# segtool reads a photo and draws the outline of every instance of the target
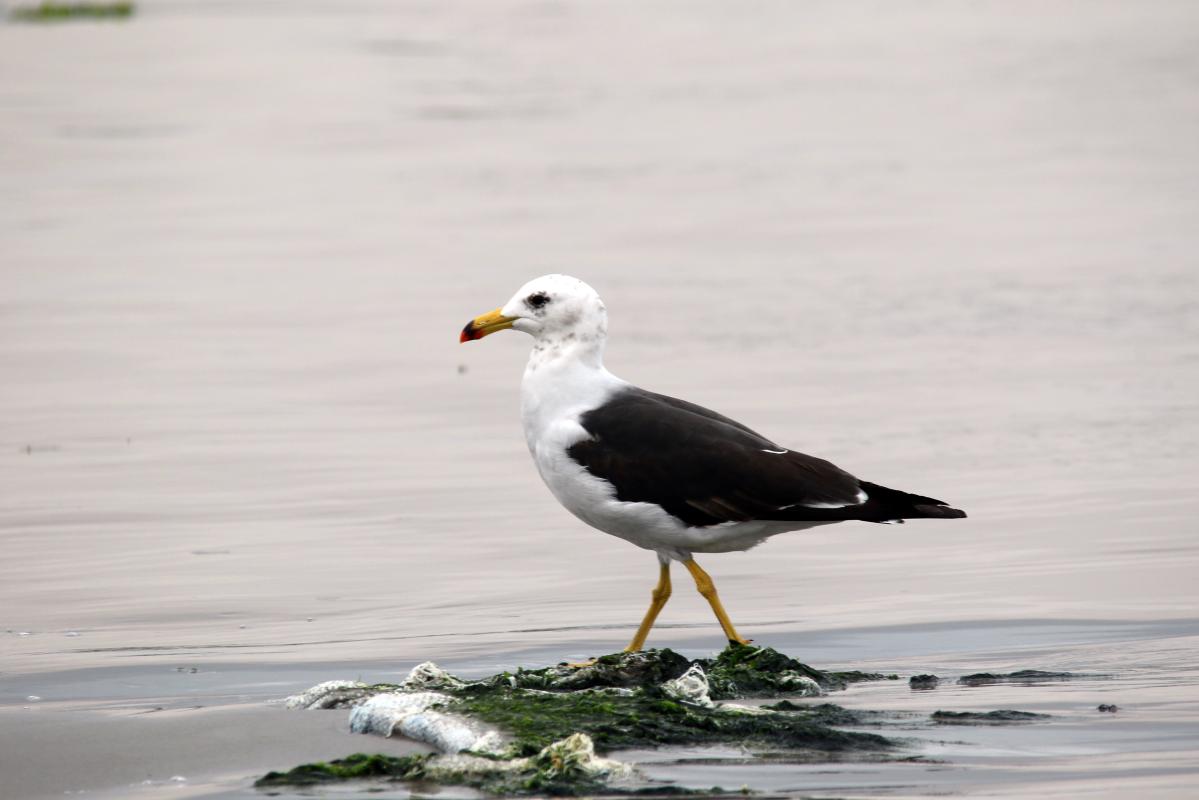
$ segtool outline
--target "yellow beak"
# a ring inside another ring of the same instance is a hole
[[[460,343],[480,339],[492,333],[512,327],[517,318],[507,317],[501,314],[501,309],[497,309],[477,317],[470,321],[463,329],[460,336]]]

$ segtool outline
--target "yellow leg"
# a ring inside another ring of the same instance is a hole
[[[747,645],[751,642],[739,636],[721,603],[714,584],[710,576],[692,559],[682,563],[693,576],[698,591],[709,603],[727,638],[730,642]]]
[[[670,567],[668,562],[661,564],[659,582],[651,594],[651,603],[631,643],[626,647],[624,652],[635,652],[641,650],[658,615],[667,602],[671,594]]]

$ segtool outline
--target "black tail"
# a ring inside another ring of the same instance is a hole
[[[901,491],[864,481],[860,481],[860,486],[868,496],[868,501],[862,506],[864,520],[878,522],[890,522],[913,518],[940,518],[944,519],[963,518],[967,516],[964,511],[950,507],[942,501]]]
[[[864,481],[858,481],[859,485],[868,498],[861,504],[828,507],[797,505],[787,506],[774,513],[759,518],[792,521],[825,521],[829,522],[855,520],[883,523],[901,523],[904,519],[925,518],[940,518],[944,519],[963,518],[967,516],[964,511],[950,507],[942,501],[901,491]]]

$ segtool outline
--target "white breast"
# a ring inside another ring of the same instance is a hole
[[[574,515],[594,528],[670,557],[685,560],[690,552],[722,552],[747,549],[772,535],[809,524],[760,522],[730,523],[703,528],[691,528],[653,503],[618,501],[611,483],[593,475],[569,456],[568,448],[590,436],[579,421],[583,414],[605,402],[612,394],[630,386],[600,366],[588,365],[574,358],[543,358],[535,351],[522,381],[522,421],[529,449],[540,475],[557,500]]]

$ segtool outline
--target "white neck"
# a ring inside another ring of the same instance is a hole
[[[602,365],[604,336],[588,337],[538,337],[528,360],[521,385],[522,423],[531,450],[543,439],[552,427],[574,419],[580,414],[603,403],[615,391],[628,385],[612,374]]]
[[[526,367],[526,376],[544,367],[549,368],[559,367],[564,364],[575,362],[592,369],[603,369],[603,357],[606,338],[602,332],[583,334],[573,331],[565,333],[544,333],[536,336]]]

